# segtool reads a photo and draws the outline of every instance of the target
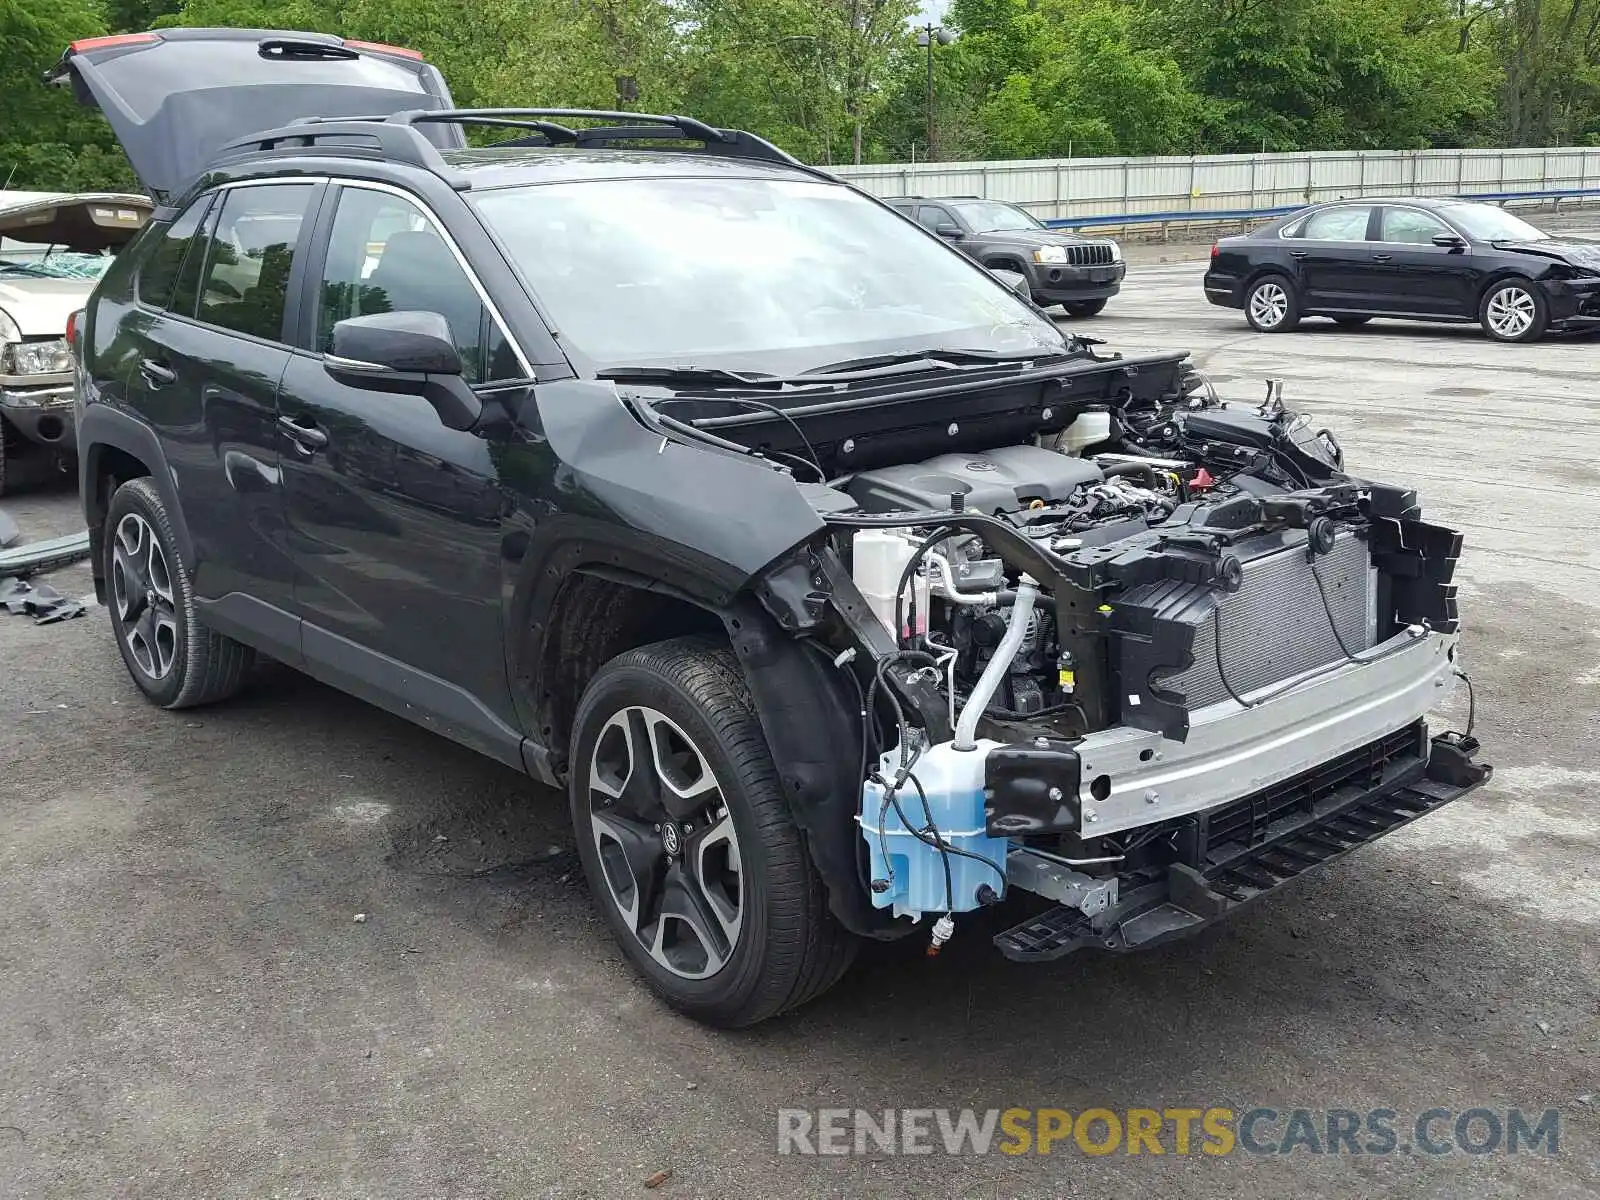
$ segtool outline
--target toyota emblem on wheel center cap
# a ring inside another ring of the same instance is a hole
[[[680,836],[676,825],[670,822],[665,822],[660,829],[664,851],[670,856],[677,856],[681,847]]]

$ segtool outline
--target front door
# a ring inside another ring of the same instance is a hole
[[[1387,205],[1380,211],[1380,236],[1373,248],[1376,266],[1373,276],[1375,307],[1383,311],[1452,317],[1475,317],[1474,258],[1464,238],[1459,248],[1433,245],[1434,236],[1460,236],[1435,215],[1420,209]]]
[[[232,186],[199,201],[166,232],[164,244],[141,269],[138,316],[123,326],[133,342],[127,397],[160,434],[193,544],[192,576],[197,599],[234,605],[245,596],[252,612],[241,614],[264,647],[293,660],[298,654],[292,620],[293,566],[284,548],[276,406],[277,390],[291,356],[284,333],[291,278],[318,194],[318,184]]]
[[[348,386],[326,373],[322,362],[336,320],[388,311],[432,311],[447,318],[472,384],[526,374],[442,230],[415,202],[394,192],[350,184],[339,187],[318,236],[325,250],[309,282],[315,313],[309,343],[290,360],[279,401],[287,517],[299,573],[295,593],[308,672],[391,708],[400,694],[411,717],[515,765],[521,765],[503,650],[501,542],[506,499],[498,478],[497,445],[490,437],[447,429],[424,399]]]
[[[1289,253],[1296,263],[1302,309],[1314,310],[1371,311],[1374,268],[1369,232],[1373,209],[1365,205],[1338,205],[1315,212],[1299,226],[1296,237],[1290,239]]]

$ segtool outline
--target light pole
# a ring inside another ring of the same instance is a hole
[[[926,47],[926,123],[927,161],[933,161],[936,157],[933,58],[934,44],[949,45],[957,38],[955,32],[931,22],[918,28],[917,45]]]

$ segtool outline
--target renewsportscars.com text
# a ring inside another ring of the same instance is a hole
[[[778,1110],[777,1150],[782,1155],[956,1155],[1077,1153],[1087,1155],[1344,1155],[1559,1154],[1561,1112],[1479,1107],[1464,1109],[1431,1108],[1410,1116],[1385,1107],[1368,1110],[1253,1107],[1088,1109],[1015,1108],[997,1109],[906,1108],[873,1110],[840,1108]]]

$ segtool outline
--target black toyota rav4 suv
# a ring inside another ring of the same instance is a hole
[[[1453,575],[1460,536],[1423,518],[1414,492],[1346,475],[1335,439],[1275,403],[1227,408],[1179,352],[1118,357],[1076,340],[937,235],[753,136],[677,117],[539,110],[455,111],[440,76],[411,53],[308,33],[178,30],[74,45],[51,75],[106,112],[160,208],[75,321],[81,483],[98,592],[133,681],[163,708],[219,701],[241,686],[256,655],[278,659],[567,792],[584,871],[611,930],[647,982],[676,1007],[714,1024],[747,1025],[816,996],[841,974],[860,941],[921,934],[936,951],[962,918],[1017,961],[1152,945],[1195,929],[1481,784],[1470,732],[1430,734],[1424,718],[1458,670]],[[501,141],[467,148],[466,129]]]

